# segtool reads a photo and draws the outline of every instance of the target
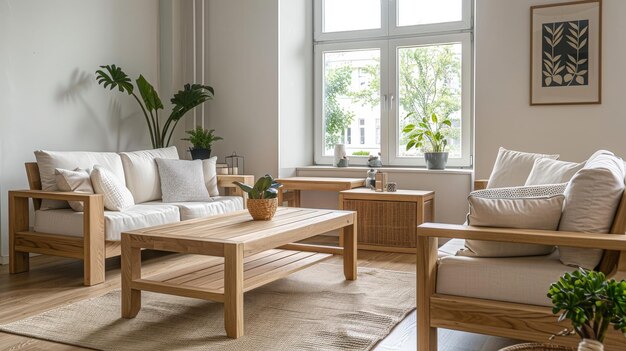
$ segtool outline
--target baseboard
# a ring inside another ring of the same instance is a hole
[[[0,265],[5,265],[9,264],[9,257],[7,256],[0,256]]]

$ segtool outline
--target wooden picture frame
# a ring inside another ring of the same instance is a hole
[[[581,1],[532,6],[530,10],[530,105],[601,104],[601,66],[602,32],[602,0],[585,0]]]

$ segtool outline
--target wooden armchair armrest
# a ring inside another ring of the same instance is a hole
[[[488,180],[486,179],[481,179],[479,180],[474,180],[474,190],[482,190],[487,188]]]
[[[516,243],[554,245],[612,250],[626,251],[626,235],[612,234],[605,234],[574,232],[503,228],[481,227],[434,223],[425,223],[417,227],[417,233],[418,237],[453,238]]]
[[[103,198],[103,194],[89,194],[74,192],[57,192],[38,190],[14,190],[9,192],[9,196],[17,198],[45,199],[53,200],[72,201],[80,201],[89,202],[97,198]]]

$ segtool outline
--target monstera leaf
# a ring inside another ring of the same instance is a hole
[[[177,121],[190,110],[199,105],[213,98],[214,94],[213,88],[209,86],[198,84],[186,84],[183,90],[178,91],[171,100],[171,102],[174,106],[170,118],[175,121]]]
[[[108,88],[112,90],[116,88],[121,92],[126,92],[130,96],[133,92],[134,88],[129,77],[123,72],[121,68],[114,65],[108,65],[104,66],[100,66],[101,70],[96,70],[96,79],[99,84],[103,85],[104,88]]]
[[[160,99],[158,94],[152,85],[141,75],[136,81],[138,89],[147,109],[151,111],[159,109],[163,109],[163,105]]]

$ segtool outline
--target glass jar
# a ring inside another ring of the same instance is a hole
[[[366,183],[366,187],[373,190],[375,189],[376,175],[377,171],[374,169],[370,169],[367,173]]]

